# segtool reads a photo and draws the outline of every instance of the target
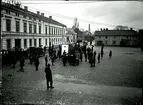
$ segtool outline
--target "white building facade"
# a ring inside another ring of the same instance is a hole
[[[51,44],[56,45],[68,43],[67,42],[68,37],[72,38],[72,36],[67,36],[66,33],[66,25],[63,24],[56,21],[52,19],[52,16],[49,16],[49,18],[45,17],[44,14],[44,13],[39,14],[41,13],[38,11],[35,13],[28,11],[28,7],[26,5],[23,9],[18,6],[4,3],[2,3],[1,6],[2,7],[1,14],[1,31],[2,39],[1,43],[2,49],[11,49],[11,48],[19,46],[19,47],[24,48],[33,47],[48,46]]]

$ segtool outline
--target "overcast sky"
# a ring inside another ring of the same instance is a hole
[[[22,5],[24,6],[24,5],[28,6],[29,10],[30,10],[36,13],[38,10],[41,12],[45,13],[45,17],[46,16],[52,15],[52,18],[66,25],[68,26],[66,27],[72,27],[73,25],[73,18],[76,17],[78,18],[79,22],[79,28],[83,28],[84,30],[88,30],[88,25],[90,22],[91,26],[91,30],[94,31],[100,28],[108,28],[112,29],[113,28],[117,25],[122,25],[130,27],[141,28],[143,29],[143,2],[133,1],[108,1],[86,2],[88,1],[80,2],[70,2],[68,3],[67,1],[63,2],[53,1],[49,2],[43,1],[38,2],[40,1],[25,0],[21,0]]]

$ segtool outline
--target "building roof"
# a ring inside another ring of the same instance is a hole
[[[138,33],[136,31],[132,30],[103,30],[101,31],[95,31],[94,35],[97,36],[129,36],[138,35]]]
[[[1,4],[1,8],[9,9],[10,10],[14,10],[20,12],[24,15],[34,18],[36,18],[45,22],[60,26],[66,27],[67,26],[57,21],[47,17],[40,15],[37,14],[33,12],[26,10],[15,5],[10,4],[2,2],[4,3]]]
[[[67,34],[76,34],[76,33],[73,28],[67,28],[66,31],[67,29]]]

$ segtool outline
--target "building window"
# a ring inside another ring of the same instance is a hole
[[[53,35],[55,35],[55,27],[53,27]]]
[[[128,35],[126,38],[128,39]]]
[[[47,45],[47,39],[45,39],[45,45]]]
[[[32,24],[29,24],[29,33],[32,33]]]
[[[28,23],[24,22],[24,33],[28,32],[27,31],[27,24]]]
[[[19,16],[19,13],[16,13],[16,16]]]
[[[34,39],[34,45],[36,48],[37,42],[36,41],[38,40]]]
[[[45,27],[45,34],[47,34],[47,24]]]
[[[39,34],[41,34],[41,25],[39,25]]]
[[[113,41],[112,44],[116,44],[116,41]]]
[[[41,37],[39,40],[39,48],[41,45]]]
[[[114,40],[116,37],[117,36],[114,36]]]
[[[7,31],[11,31],[11,20],[10,19],[6,19],[6,29]]]
[[[51,35],[51,30],[50,29],[51,29],[49,25],[49,35],[50,33]]]
[[[41,22],[40,18],[39,21],[40,22]]]
[[[32,39],[29,39],[29,44],[31,48],[32,45]]]
[[[27,39],[24,39],[24,48],[27,48]]]
[[[34,33],[36,33],[36,25],[34,25]]]
[[[69,37],[67,37],[67,42],[69,42]]]
[[[101,39],[100,35],[99,38],[100,39]]]
[[[16,32],[20,32],[20,21],[16,21]]]
[[[11,49],[11,39],[7,39],[7,49]]]
[[[51,33],[53,36],[53,27],[51,27]]]
[[[10,10],[6,10],[6,14],[10,14]]]
[[[109,42],[105,41],[106,44],[109,44],[107,43]]]
[[[109,37],[106,36],[105,38],[107,39]]]

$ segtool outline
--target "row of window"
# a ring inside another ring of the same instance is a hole
[[[7,9],[6,10],[6,14],[11,14],[11,11]],[[20,14],[17,12],[16,11],[15,16],[19,17]],[[26,15],[22,15],[24,19],[25,18],[26,20],[27,16]],[[29,20],[32,20],[32,17],[29,16]],[[33,18],[34,21],[36,21],[36,18]],[[39,23],[41,21],[39,18]]]
[[[124,38],[129,39],[133,38],[133,37],[126,36],[126,37]],[[114,36],[114,39],[116,39],[116,36]],[[137,37],[138,36],[134,37],[135,40]],[[98,38],[101,39],[100,35]],[[105,36],[106,39],[109,37]],[[102,36],[102,38],[103,38],[103,37]]]
[[[106,40],[108,37],[109,36],[105,36]],[[114,40],[116,37],[117,36],[114,36]],[[101,39],[100,35],[99,38],[100,39]]]
[[[49,26],[45,25],[45,34],[57,35],[61,35],[64,34],[64,30],[61,28],[59,28],[51,26],[47,27]],[[29,22],[29,33],[32,33],[32,26],[33,28],[33,33],[37,33],[37,25],[35,24],[33,24]],[[6,19],[6,31],[11,31],[11,19]],[[20,21],[18,20],[16,20],[16,32],[20,32]],[[23,21],[23,27],[24,33],[27,33],[27,22],[25,21]],[[41,34],[41,24],[39,24],[39,34]],[[49,27],[49,31],[48,33],[48,29]]]
[[[27,43],[29,43],[30,48],[31,46],[32,48],[32,40],[35,41],[34,42],[34,46],[39,46],[40,47],[41,46],[41,42],[42,42],[41,38],[38,39],[34,39],[35,40],[32,39],[29,39],[29,42],[28,41],[28,39],[24,39],[24,48],[25,48],[29,47],[27,46],[28,44]],[[62,40],[66,41],[64,39],[60,38],[51,38],[51,43],[54,44],[61,44],[63,41]],[[7,49],[11,49],[11,39],[7,39],[6,41],[7,45]],[[21,39],[15,39],[15,46],[21,46]],[[48,39],[45,39],[45,45],[48,45]],[[38,40],[39,43],[37,43],[37,40]]]

